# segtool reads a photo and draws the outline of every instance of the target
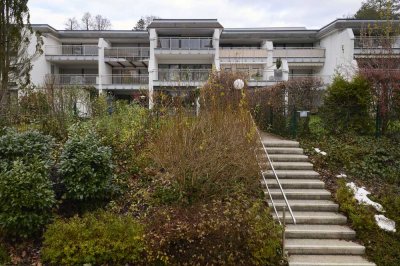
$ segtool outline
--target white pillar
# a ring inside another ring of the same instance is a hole
[[[219,46],[221,31],[221,29],[215,29],[214,31],[212,44],[214,49],[215,49],[214,62],[214,64],[216,71],[220,71],[220,65],[219,50]]]
[[[157,47],[157,34],[155,29],[151,29],[149,30],[150,40],[150,55],[148,68],[149,76],[149,82],[148,87],[149,85],[149,91],[148,95],[149,99],[149,109],[152,109],[154,106],[154,101],[153,97],[154,91],[154,81],[159,79],[158,78],[158,67],[157,60],[155,56],[155,50]]]
[[[271,41],[263,41],[262,46],[262,48],[267,50],[267,62],[268,63],[264,64],[263,76],[263,80],[269,80],[271,76],[272,77],[274,76],[273,61],[273,42]]]
[[[112,70],[110,66],[108,66],[105,62],[105,53],[104,51],[106,47],[110,47],[110,44],[102,38],[100,38],[98,43],[98,47],[99,51],[98,52],[98,77],[99,93],[102,94],[103,92],[103,85],[106,80],[108,74],[112,74]]]
[[[288,64],[287,59],[282,59],[282,80],[285,81],[289,80],[289,68]]]

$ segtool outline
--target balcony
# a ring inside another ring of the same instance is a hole
[[[328,75],[310,74],[289,74],[289,80],[293,80],[304,81],[313,79],[314,80],[319,81],[326,84],[326,83],[330,83],[332,80],[332,76]]]
[[[122,66],[123,67],[147,67],[147,62],[150,56],[150,47],[113,47],[111,48],[105,48],[105,61],[110,65],[114,67]]]
[[[190,55],[193,59],[200,58],[212,58],[215,53],[212,42],[212,38],[199,37],[173,38],[160,37],[158,38],[157,47],[155,50],[155,54],[160,58],[171,58],[171,55]]]
[[[221,47],[219,51],[219,55],[221,64],[263,64],[267,63],[268,52],[266,49],[257,47]]]
[[[287,59],[289,66],[323,66],[325,59],[325,48],[309,47],[301,47],[295,48],[297,47],[284,48],[276,47],[273,52],[273,56],[276,60],[276,58],[280,58]]]
[[[96,85],[98,75],[86,74],[52,74],[54,75],[48,74],[50,75],[46,75],[46,82],[50,83],[50,84],[66,86],[92,86]]]
[[[148,87],[149,79],[149,75],[147,74],[132,74],[134,75],[120,74],[117,75],[115,74],[111,75],[105,75],[101,76],[101,78],[103,89],[112,90],[128,90],[143,89]]]
[[[158,69],[158,80],[154,82],[156,86],[200,86],[204,84],[208,80],[211,70],[212,69]]]
[[[101,76],[94,74],[95,75],[61,74],[55,75],[46,75],[46,79],[49,83],[60,86],[93,86],[98,88],[101,80],[103,89],[116,89],[120,90],[129,89],[138,89],[143,88],[148,86],[149,78],[148,74],[138,75],[105,75]]]
[[[390,56],[394,56],[398,58],[400,54],[400,39],[393,37],[386,38],[384,37],[380,38],[370,37],[359,37],[354,39],[354,53],[355,57],[376,57],[380,55],[387,57]]]
[[[79,61],[98,62],[98,45],[45,45],[45,53],[46,59],[50,61],[63,62]]]

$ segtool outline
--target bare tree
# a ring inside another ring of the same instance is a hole
[[[92,30],[94,27],[94,22],[92,16],[89,12],[85,12],[81,19],[82,23],[81,28],[84,30]]]
[[[368,28],[362,30],[359,41],[358,46],[361,51],[363,56],[357,59],[360,74],[371,83],[374,97],[374,103],[380,123],[378,126],[379,131],[383,134],[387,132],[390,122],[391,117],[393,117],[395,108],[396,110],[394,97],[400,93],[400,57],[396,45],[398,35],[400,31],[398,22],[391,20],[391,9],[387,9],[387,21],[382,24],[378,24],[368,25]]]
[[[109,19],[104,17],[101,15],[96,15],[96,16],[94,20],[94,29],[97,30],[107,30],[111,29],[111,23]]]
[[[76,18],[74,17],[72,18],[68,18],[66,22],[64,23],[66,31],[67,30],[78,30],[79,28],[79,24]]]
[[[154,19],[160,19],[160,17],[151,15],[147,15],[149,16],[140,17],[142,18],[137,21],[136,25],[133,30],[146,30],[147,28],[151,23]]]

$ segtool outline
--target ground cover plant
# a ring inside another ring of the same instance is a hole
[[[3,237],[5,230],[1,229],[0,235],[5,244],[0,253],[1,258],[15,264],[21,263],[59,265],[86,264],[113,265],[117,264],[150,265],[210,264],[219,265],[281,265],[285,263],[281,248],[281,228],[273,221],[258,181],[258,166],[255,160],[256,131],[248,111],[247,94],[232,88],[233,81],[239,77],[231,73],[213,73],[207,85],[195,94],[203,106],[199,116],[195,116],[183,106],[174,106],[174,111],[151,112],[134,103],[110,100],[101,95],[91,103],[90,116],[69,120],[62,128],[62,135],[57,124],[54,129],[32,125],[33,128],[53,136],[43,135],[37,139],[43,143],[35,146],[28,141],[30,160],[34,160],[33,152],[39,153],[46,166],[46,175],[32,175],[44,178],[47,190],[52,196],[51,204],[45,206],[47,218],[39,223],[36,238],[28,234],[26,240],[10,241]],[[4,172],[9,177],[17,176],[9,171],[24,169],[24,180],[29,181],[30,169],[25,157],[20,157],[17,149],[11,153],[6,149],[8,161]],[[32,135],[29,122],[23,126],[18,122],[15,133]],[[8,130],[1,130],[1,136],[13,143],[14,137],[7,139]],[[7,181],[4,175],[0,175],[2,183]],[[11,208],[6,199],[3,204]],[[34,195],[48,195],[42,192]]]

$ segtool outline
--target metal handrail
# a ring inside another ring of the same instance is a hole
[[[98,56],[98,49],[99,49],[97,45],[46,45],[45,48],[45,53],[46,55],[55,56],[61,56],[59,55],[66,56]]]
[[[150,56],[150,48],[148,47],[108,47],[106,48],[105,49],[105,57],[120,58],[126,58],[131,57],[144,59],[148,59]]]
[[[157,49],[168,50],[207,50],[214,49],[213,44],[213,39],[209,37],[159,37],[157,43]]]
[[[274,47],[274,49],[279,50],[288,50],[292,49],[297,50],[326,50],[326,48],[322,47]]]
[[[271,167],[271,169],[274,174],[276,180],[280,189],[287,207],[293,220],[293,223],[296,224],[296,220],[293,213],[285,193],[279,180],[279,178],[276,172],[269,155],[267,150],[263,142],[262,141],[261,135],[257,127],[253,118],[252,116],[252,120],[256,128],[258,136],[266,156]],[[272,199],[272,197],[269,191],[264,174],[266,173],[262,172],[262,175],[265,183],[267,187],[268,193],[270,194],[271,202],[276,213],[279,223],[282,224],[280,220],[279,216],[276,210],[276,207]]]

